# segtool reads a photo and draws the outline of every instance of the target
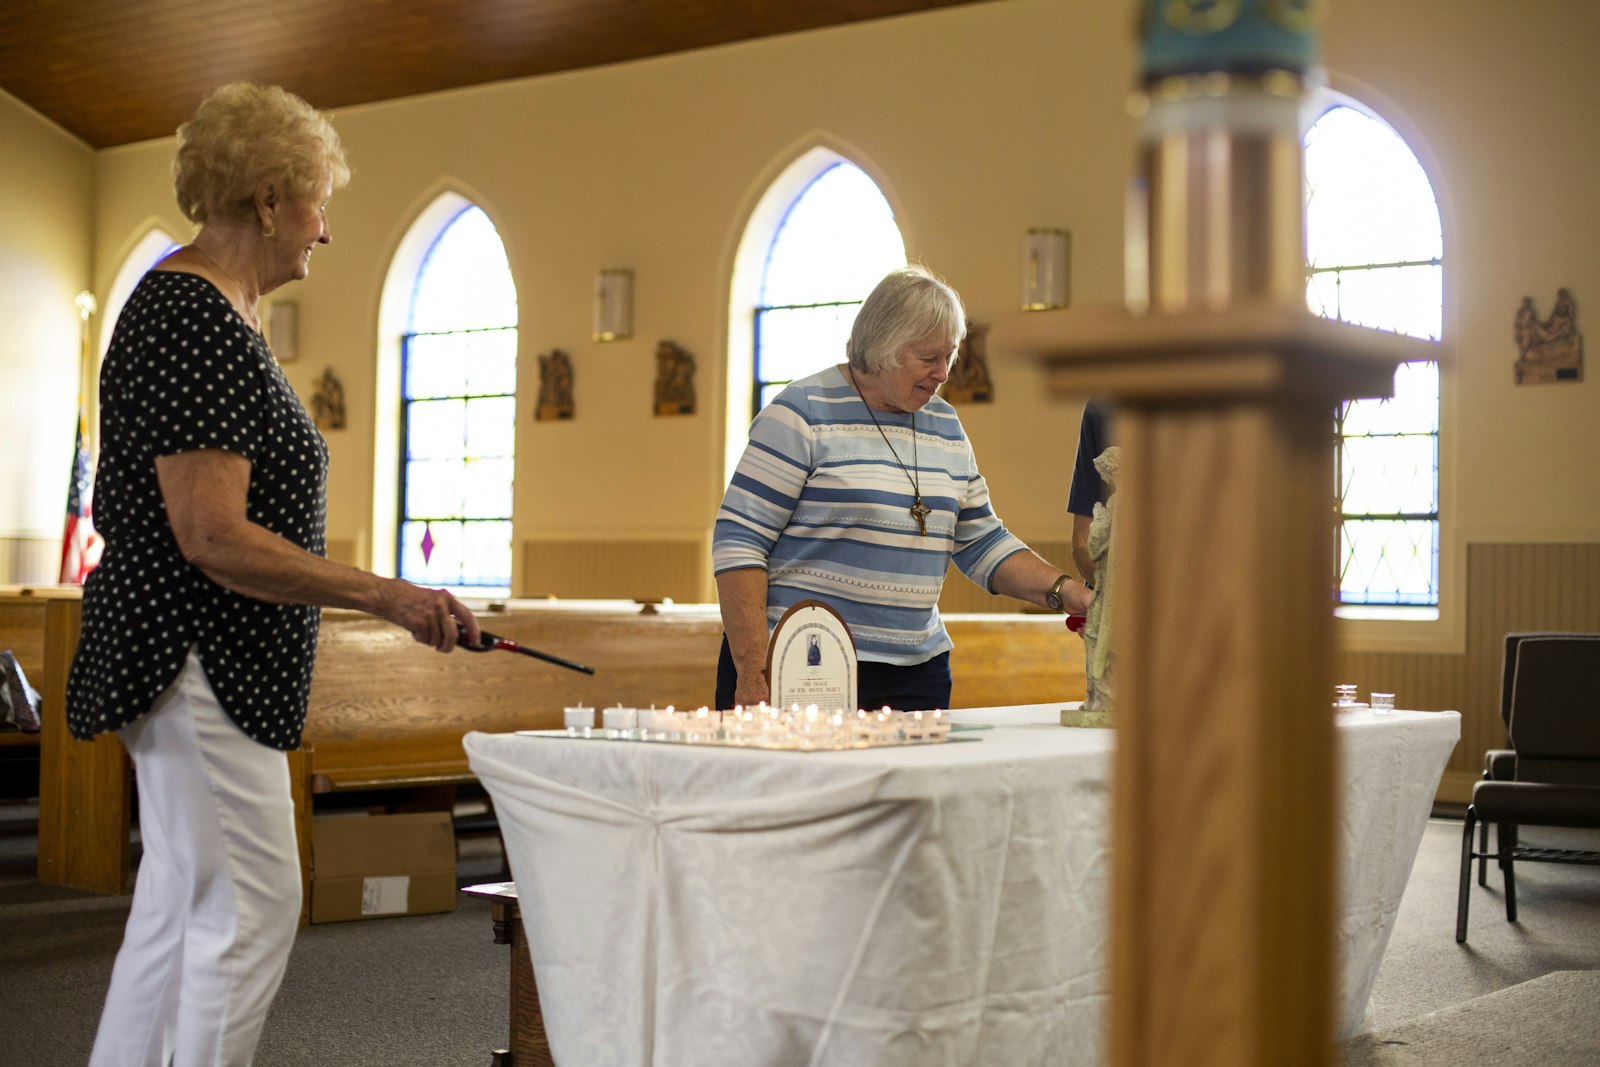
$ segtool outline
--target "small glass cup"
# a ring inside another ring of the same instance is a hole
[[[1371,698],[1371,708],[1375,713],[1384,714],[1392,713],[1395,709],[1395,694],[1391,692],[1379,692],[1375,691],[1370,694]]]
[[[1355,703],[1358,687],[1353,684],[1340,684],[1335,686],[1335,706],[1348,706]]]

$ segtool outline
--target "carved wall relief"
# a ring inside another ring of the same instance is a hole
[[[1582,341],[1576,327],[1576,305],[1568,289],[1560,288],[1549,319],[1539,320],[1531,297],[1525,297],[1514,318],[1514,336],[1519,353],[1515,368],[1516,384],[1539,384],[1557,382],[1577,382],[1582,380]]]

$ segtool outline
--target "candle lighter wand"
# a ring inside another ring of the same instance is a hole
[[[467,644],[465,630],[458,622],[459,646],[471,652],[487,652],[497,650],[519,653],[575,671],[591,675],[595,673],[594,668],[524,646],[512,640],[488,632],[480,630],[480,643],[476,645]]]

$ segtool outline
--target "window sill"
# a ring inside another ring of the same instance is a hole
[[[1461,654],[1466,650],[1464,620],[1459,612],[1442,612],[1436,607],[1413,607],[1346,605],[1336,609],[1335,631],[1337,647],[1346,653]]]
[[[1335,609],[1336,618],[1355,620],[1377,620],[1401,622],[1434,622],[1439,620],[1440,612],[1436,606],[1362,605],[1341,605]]]

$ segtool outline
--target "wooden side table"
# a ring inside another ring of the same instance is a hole
[[[540,1009],[538,992],[520,911],[515,882],[494,882],[465,887],[462,892],[489,899],[491,906],[494,943],[510,945],[509,992],[509,1047],[495,1050],[490,1067],[555,1067]]]

